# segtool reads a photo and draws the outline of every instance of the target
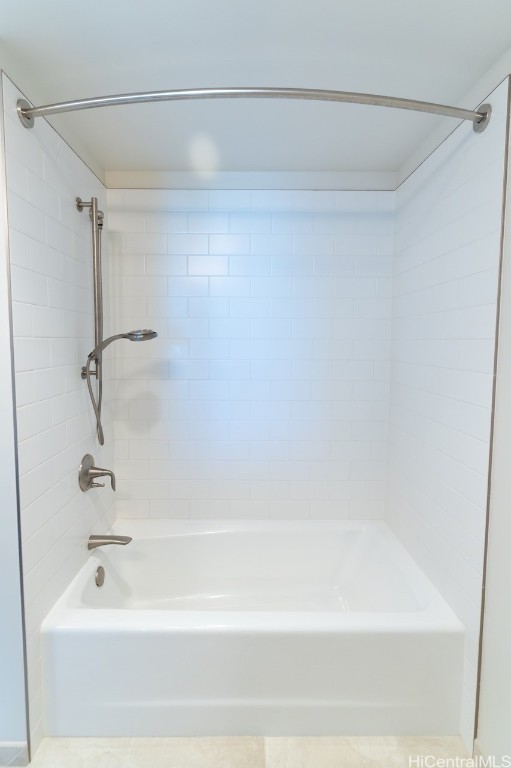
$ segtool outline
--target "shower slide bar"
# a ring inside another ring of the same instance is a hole
[[[33,107],[24,99],[18,99],[17,106],[18,117],[26,128],[31,128],[36,117],[47,116],[86,109],[137,103],[204,99],[259,98],[325,101],[371,105],[423,112],[472,121],[474,131],[480,133],[487,127],[491,114],[491,104],[483,104],[475,111],[434,103],[402,98],[343,91],[299,88],[249,87],[228,87],[226,88],[206,88],[171,90],[123,94],[75,100]]]
[[[82,379],[86,380],[89,393],[96,417],[98,439],[101,445],[105,444],[104,439],[101,418],[103,395],[103,379],[101,345],[103,341],[103,307],[101,237],[104,221],[104,213],[98,207],[98,199],[93,196],[89,202],[83,201],[79,196],[75,200],[76,207],[79,212],[89,209],[89,216],[92,228],[92,255],[93,277],[94,313],[94,333],[96,354],[92,358],[95,364],[95,369],[90,370],[90,362],[82,368],[81,375]],[[94,394],[90,377],[95,375],[97,384],[97,395]]]
[[[103,377],[102,352],[112,343],[118,340],[125,339],[132,341],[144,341],[153,339],[157,337],[157,332],[150,329],[142,329],[114,335],[104,340],[103,335],[103,302],[102,279],[101,236],[104,220],[104,213],[98,209],[98,199],[93,197],[87,202],[78,197],[75,200],[77,210],[81,212],[85,209],[89,209],[89,215],[92,226],[92,230],[94,309],[95,347],[88,356],[86,362],[81,371],[81,377],[86,381],[89,395],[93,408],[96,420],[96,430],[100,445],[104,445],[104,433],[102,423]],[[96,395],[93,390],[91,378],[96,376],[97,388]],[[112,477],[112,487],[115,491],[115,479]],[[94,362],[95,369],[90,368]],[[89,488],[82,487],[82,491]],[[94,464],[89,462],[91,468]]]

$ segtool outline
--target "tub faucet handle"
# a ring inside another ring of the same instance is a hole
[[[113,472],[109,470],[95,467],[92,467],[89,471],[89,475],[91,478],[107,476],[110,477],[111,484],[112,490],[116,491],[115,490],[115,476]],[[91,482],[90,487],[103,487],[106,485],[103,483]]]
[[[95,482],[96,477],[97,478],[106,476],[110,478],[112,490],[116,490],[115,474],[110,470],[97,467],[94,466],[94,459],[91,454],[86,454],[83,458],[79,470],[79,486],[83,492],[95,487],[104,487],[104,483]]]

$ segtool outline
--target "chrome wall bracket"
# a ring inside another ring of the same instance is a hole
[[[87,379],[87,371],[86,366],[82,366],[81,371],[81,377],[82,381]],[[95,370],[89,370],[89,376],[92,376],[98,378],[98,373],[97,369],[93,369]]]
[[[484,116],[481,120],[473,122],[473,128],[474,132],[478,133],[482,133],[486,128],[489,124],[492,112],[492,108],[489,103],[485,103],[479,106],[477,111],[484,114]]]
[[[82,212],[85,208],[89,208],[89,217],[92,223],[93,219],[93,205],[92,201],[88,202],[83,201],[79,196],[75,199],[77,211]],[[104,218],[104,214],[102,210],[97,210],[97,225],[99,228],[103,228]]]
[[[28,129],[32,128],[34,125],[34,118],[31,114],[27,114],[26,110],[31,108],[30,104],[27,100],[23,99],[19,99],[17,102],[17,113],[20,120],[23,126]]]

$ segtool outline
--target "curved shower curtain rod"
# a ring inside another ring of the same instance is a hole
[[[33,107],[24,98],[17,101],[17,111],[22,124],[27,128],[32,128],[35,117],[46,116],[87,109],[136,103],[146,103],[164,101],[206,99],[241,98],[267,98],[326,101],[372,105],[430,113],[472,121],[474,132],[482,132],[488,124],[491,113],[491,105],[483,104],[475,111],[434,103],[394,97],[343,91],[297,88],[243,87],[229,87],[227,88],[205,88],[173,90],[122,94],[69,101]]]

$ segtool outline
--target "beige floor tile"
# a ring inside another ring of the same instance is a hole
[[[408,756],[420,756],[433,755],[438,758],[457,757],[470,757],[459,737],[432,737],[428,738],[410,737],[404,738],[396,739],[395,755],[405,757],[408,765]]]
[[[120,739],[45,739],[34,758],[30,768],[264,768],[264,742],[262,738],[182,738]]]
[[[377,768],[409,768],[409,757],[432,755],[441,758],[467,755],[459,738],[347,738],[325,737],[295,738],[187,738],[45,739],[31,764],[31,768]]]
[[[89,738],[48,738],[44,740],[30,764],[30,768],[131,768],[129,761],[132,740],[128,738],[111,739]]]
[[[444,739],[396,738],[361,738],[312,737],[308,738],[265,738],[266,768],[377,768],[409,768],[409,756],[432,755],[439,757],[449,757],[467,755],[459,738]]]
[[[143,768],[264,768],[264,742],[262,738],[241,738],[232,737],[228,738],[196,738],[150,739],[150,743],[144,744],[142,739],[133,740],[130,758],[130,767]]]

